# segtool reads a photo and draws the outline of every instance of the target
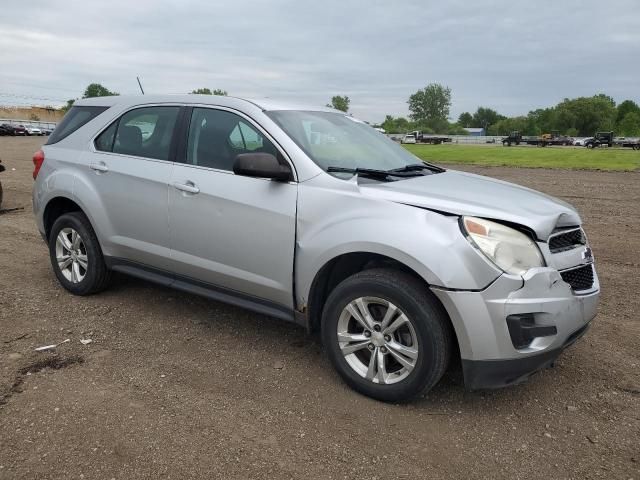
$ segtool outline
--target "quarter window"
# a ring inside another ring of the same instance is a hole
[[[232,171],[235,158],[238,154],[253,152],[271,153],[282,162],[284,161],[275,146],[257,130],[241,117],[228,111],[203,108],[194,108],[191,117],[187,149],[187,164]]]
[[[178,106],[170,106],[166,107],[148,107],[140,108],[127,112],[116,122],[109,127],[96,139],[95,144],[97,150],[163,160],[169,160],[171,143],[179,110]]]
[[[47,146],[58,142],[65,138],[108,109],[110,107],[94,106],[75,106],[70,109],[60,123],[56,127],[50,136],[47,142]]]

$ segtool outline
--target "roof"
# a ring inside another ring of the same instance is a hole
[[[83,106],[111,106],[121,104],[166,103],[170,102],[174,103],[200,104],[224,106],[232,108],[237,108],[246,107],[250,104],[264,111],[284,110],[325,111],[327,112],[344,113],[329,107],[301,104],[278,101],[269,98],[259,99],[247,99],[228,96],[206,95],[191,94],[173,95],[166,94],[164,95],[128,95],[86,98],[77,100],[74,105]]]

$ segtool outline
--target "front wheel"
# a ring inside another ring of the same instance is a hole
[[[322,339],[332,364],[347,384],[360,393],[384,401],[404,401],[433,388],[443,375],[448,365],[451,353],[452,333],[447,314],[423,282],[404,272],[386,269],[373,269],[358,273],[341,282],[331,293],[326,303],[322,319]]]
[[[108,284],[111,272],[106,267],[100,245],[87,217],[78,211],[61,215],[54,223],[49,236],[50,259],[55,275],[64,288],[75,295],[89,295],[103,290]]]

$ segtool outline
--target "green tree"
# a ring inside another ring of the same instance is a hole
[[[473,125],[473,116],[468,112],[464,112],[459,116],[457,124],[461,126],[462,127],[472,127]]]
[[[108,96],[116,96],[120,94],[110,91],[105,87],[100,84],[96,83],[91,83],[93,84],[88,85],[86,89],[82,98],[88,98]]]
[[[405,118],[401,117],[395,118],[391,115],[387,115],[381,126],[387,133],[403,133],[407,132],[411,130],[411,125],[409,121]]]
[[[75,99],[68,99],[66,105],[65,105],[59,109],[66,113],[73,105],[75,103]]]
[[[350,103],[350,100],[348,96],[341,96],[337,95],[332,97],[331,104],[327,104],[327,107],[333,108],[344,112],[348,112]]]
[[[531,135],[529,121],[528,117],[522,116],[518,116],[520,117],[504,118],[499,120],[495,123],[489,126],[487,134],[492,135],[502,135],[507,136],[513,131],[518,131],[525,135]]]
[[[434,119],[413,122],[413,128],[410,130],[417,130],[421,131],[425,133],[434,133],[443,134],[447,132],[450,128],[451,124],[445,119],[439,118],[432,118]]]
[[[565,99],[553,109],[550,109],[554,117],[551,125],[548,129],[554,129],[558,130],[572,128],[576,128],[581,136],[593,135],[597,130],[613,130],[615,123],[616,113],[615,103],[612,98],[604,94],[600,94],[590,97],[581,97],[573,99]],[[568,115],[573,117],[573,125],[564,124],[560,124],[560,111],[567,119]]]
[[[35,121],[39,121],[40,119],[40,118],[37,114],[33,113],[31,113],[29,117],[29,120]]]
[[[629,100],[625,100],[617,106],[616,119],[616,123],[620,123],[625,117],[629,113],[640,113],[640,107],[633,101]]]
[[[457,124],[449,124],[449,126],[447,130],[446,129],[446,134],[451,135],[468,135],[468,133],[460,124],[456,123]]]
[[[473,115],[473,127],[484,127],[498,123],[498,120],[502,120],[504,117],[494,110],[490,108],[483,107],[479,107]]]
[[[472,121],[473,127],[481,127],[487,129],[490,125],[494,125],[500,120],[506,118],[499,114],[494,110],[490,108],[482,107],[478,107],[477,111],[473,114]]]
[[[618,124],[618,134],[624,136],[632,136],[630,137],[640,136],[640,112],[628,112],[624,117]]]
[[[414,121],[430,124],[440,121],[446,121],[449,114],[451,103],[451,88],[435,83],[431,83],[423,89],[419,90],[410,96],[408,101],[410,116]]]
[[[199,88],[194,90],[190,93],[194,94],[211,95],[228,96],[227,91],[220,89],[214,89],[213,91],[208,88]]]
[[[551,130],[555,130],[555,113],[554,108],[546,108],[542,109],[537,109],[528,113],[528,135],[538,135],[551,132]]]

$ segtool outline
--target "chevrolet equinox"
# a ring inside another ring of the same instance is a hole
[[[38,228],[48,245],[53,271],[64,288],[76,295],[90,295],[107,287],[113,270],[299,324],[320,334],[331,362],[345,382],[360,393],[385,401],[403,401],[436,386],[454,356],[459,357],[467,389],[490,388],[519,383],[553,363],[560,353],[586,331],[596,312],[600,288],[580,216],[570,204],[524,187],[425,163],[363,122],[336,110],[218,96],[115,96],[78,100],[34,157],[33,205]]]

